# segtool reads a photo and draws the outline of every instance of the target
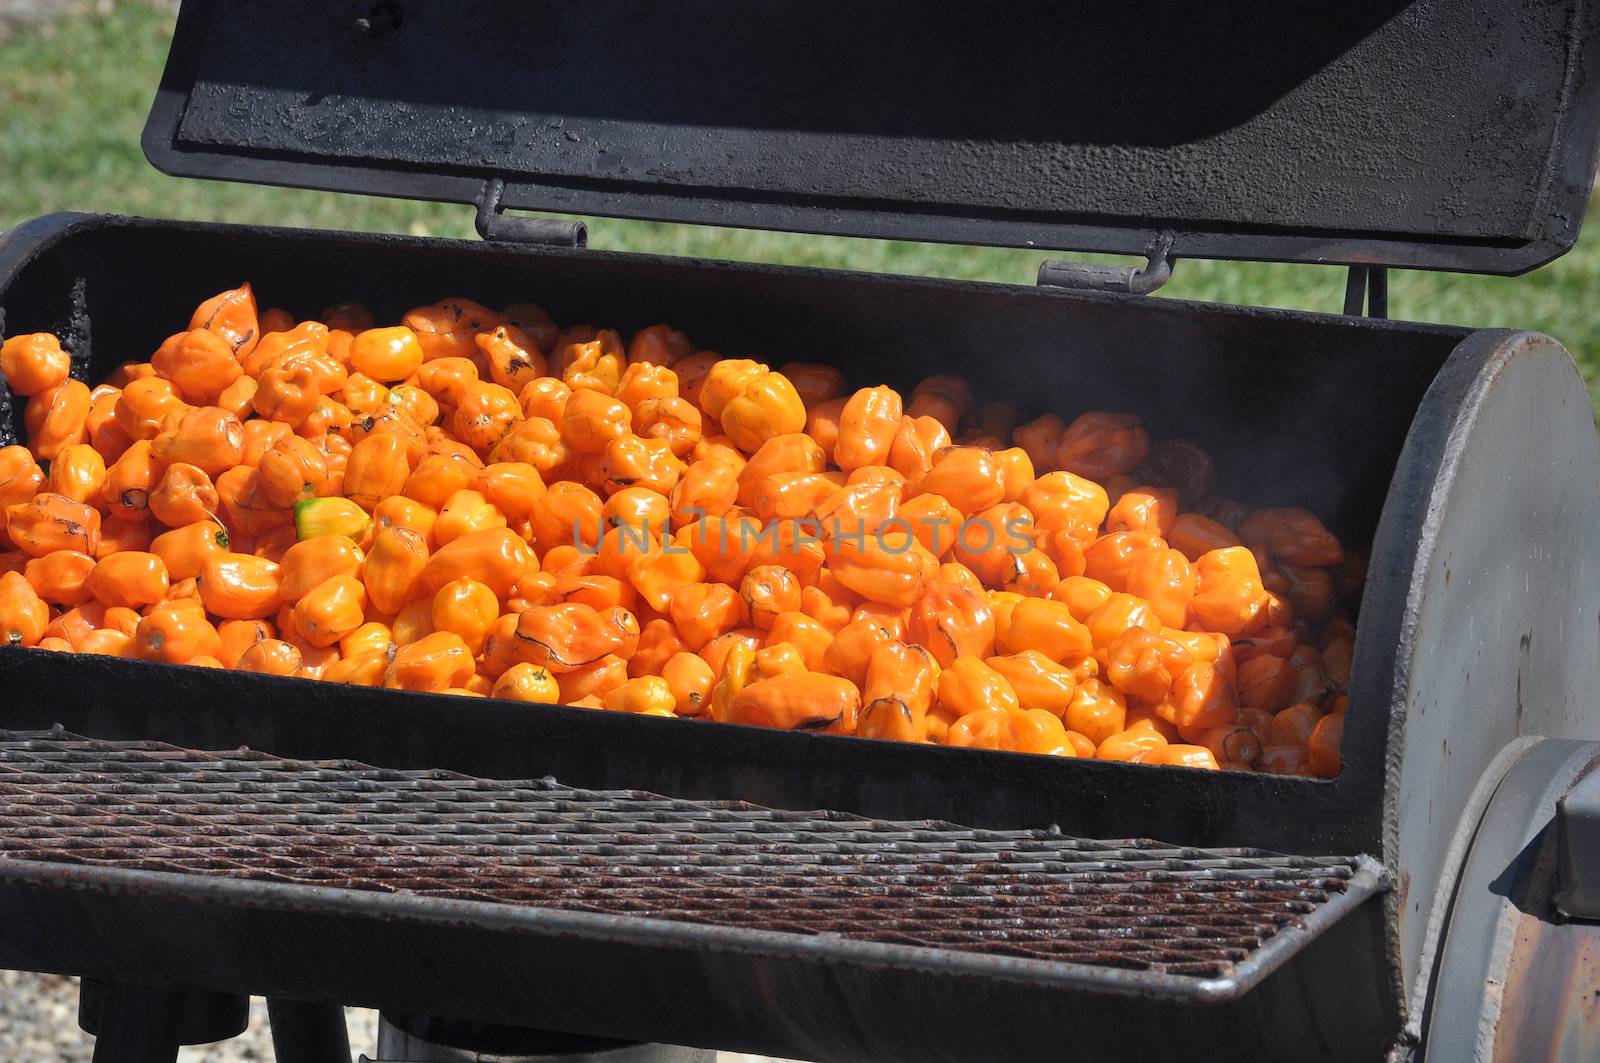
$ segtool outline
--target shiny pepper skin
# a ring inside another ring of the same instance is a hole
[[[837,438],[832,447],[833,462],[847,472],[869,465],[886,464],[896,437],[900,431],[903,414],[902,396],[891,388],[881,386],[858,390],[845,403],[839,417]]]
[[[49,607],[20,572],[8,571],[0,574],[0,647],[33,647],[42,639],[49,620]]]
[[[763,443],[774,436],[799,432],[805,427],[805,408],[793,385],[781,373],[766,371],[741,380],[737,393],[726,399],[717,415],[724,432],[741,449],[752,453]]]
[[[97,564],[96,558],[72,550],[60,550],[27,561],[22,572],[28,582],[47,603],[58,606],[71,607],[83,605],[91,600],[92,593],[88,585],[88,578]]]
[[[121,393],[120,388],[104,384],[90,391],[90,409],[85,421],[86,442],[97,451],[103,462],[109,465],[117,460],[134,440],[115,422],[115,408]]]
[[[527,662],[546,668],[557,675],[591,666],[621,647],[625,634],[610,617],[589,605],[577,603],[532,608],[522,613],[514,635]]]
[[[1178,496],[1175,489],[1162,487],[1142,486],[1123,493],[1108,513],[1104,522],[1105,532],[1140,531],[1164,536],[1169,533],[1178,515]]]
[[[349,359],[352,369],[382,383],[388,384],[403,381],[415,374],[424,361],[424,352],[415,332],[404,325],[364,330],[356,335],[350,344]]]
[[[980,447],[952,446],[936,455],[931,470],[911,485],[907,492],[907,499],[930,493],[939,495],[964,515],[971,516],[994,506],[1003,499],[1005,491],[1000,469],[992,453]],[[1005,528],[991,528],[997,539],[1005,537]]]
[[[1021,708],[1016,692],[1005,677],[985,662],[975,657],[959,657],[940,673],[937,686],[937,706],[954,719],[981,710],[1003,708]]]
[[[75,550],[92,556],[96,552],[101,524],[100,512],[85,503],[60,495],[41,491],[28,501],[9,506],[6,510],[6,529],[11,543],[30,556],[39,557],[55,550]]]
[[[297,427],[313,413],[322,397],[318,377],[314,367],[304,362],[285,365],[274,365],[263,372],[257,382],[257,389],[252,397],[252,406],[256,413],[264,418]]]
[[[192,598],[160,602],[151,608],[138,623],[133,637],[135,650],[141,658],[176,664],[187,663],[199,657],[215,657],[221,648],[220,636],[207,617],[208,608]]]
[[[45,485],[46,475],[27,448],[19,445],[0,447],[0,516],[11,506],[24,503],[32,499]]]
[[[1152,609],[1166,626],[1181,627],[1185,624],[1198,583],[1194,569],[1180,551],[1158,547],[1139,552],[1126,572],[1124,583],[1127,591],[1150,602]]]
[[[172,580],[181,581],[197,577],[211,556],[228,552],[232,542],[225,529],[217,522],[207,519],[164,532],[149,542],[149,551],[162,559]]]
[[[1126,696],[1151,704],[1162,702],[1169,696],[1176,681],[1194,662],[1191,654],[1184,645],[1159,633],[1132,627],[1105,649],[1105,675],[1113,685]]]
[[[482,493],[475,490],[463,489],[452,493],[440,508],[433,526],[433,539],[437,545],[443,546],[469,533],[507,526],[507,518],[500,509],[492,505]]]
[[[695,447],[704,437],[704,422],[700,410],[681,397],[671,397],[642,400],[634,409],[634,428],[639,435],[647,439],[663,441],[677,458],[686,460],[690,457]]]
[[[674,712],[680,716],[692,717],[703,716],[708,710],[712,689],[715,684],[716,677],[709,663],[698,655],[683,650],[672,655],[661,667],[661,677],[666,680],[674,698]]]
[[[627,361],[630,366],[643,363],[665,366],[670,366],[692,354],[693,348],[686,335],[664,323],[659,323],[640,330],[631,338],[627,352]]]
[[[1076,756],[1077,752],[1059,718],[1043,709],[1022,709],[994,708],[967,714],[950,726],[947,741],[948,745],[1060,756]]]
[[[783,674],[746,685],[730,699],[727,718],[731,722],[794,730],[818,730],[839,724],[847,724],[853,728],[861,703],[861,693],[853,683],[840,677],[812,672]]]
[[[163,560],[152,552],[122,551],[100,560],[89,574],[85,587],[100,603],[108,607],[118,606],[139,609],[156,604],[166,598],[169,585],[169,575]]]
[[[1069,424],[953,375],[849,391],[839,367],[721,357],[662,322],[624,338],[598,325],[561,326],[532,303],[495,310],[456,296],[382,323],[362,303],[337,304],[308,322],[258,305],[247,284],[210,298],[144,362],[127,364],[96,388],[70,378],[70,358],[47,333],[0,343],[0,372],[25,403],[26,446],[0,447],[0,616],[14,644],[367,685],[978,748],[1155,765],[1337,775],[1364,562],[1307,509],[1251,509],[1226,493],[1207,450],[1188,439],[1152,440],[1133,413],[1084,412]]]
[[[1007,653],[1019,653],[1034,649],[1056,663],[1083,658],[1092,654],[1096,647],[1091,629],[1074,617],[1069,607],[1062,603],[1042,598],[1024,598],[1011,609],[1005,632],[997,641],[998,648]]]
[[[683,586],[673,594],[669,609],[671,619],[688,648],[698,651],[715,637],[742,625],[746,619],[745,604],[736,591],[725,584],[700,582]]]
[[[103,458],[93,447],[86,444],[65,446],[51,463],[46,489],[79,502],[96,503],[100,500],[107,475],[107,469]]]
[[[279,561],[279,593],[285,602],[296,603],[319,585],[336,576],[355,577],[361,573],[365,561],[362,552],[354,542],[342,536],[321,536],[298,542],[288,548]]]
[[[304,663],[303,652],[293,644],[279,639],[268,638],[253,643],[241,653],[235,666],[237,670],[259,674],[293,676],[299,673]]]
[[[499,616],[499,602],[493,591],[478,581],[464,578],[451,581],[436,591],[432,605],[433,630],[452,632],[461,637],[476,656],[481,653],[490,631]]]
[[[1219,631],[1231,636],[1243,635],[1253,628],[1267,607],[1266,594],[1254,556],[1245,547],[1228,547],[1207,552],[1196,560],[1197,590],[1191,602],[1191,613],[1204,629]]]
[[[264,558],[230,552],[212,555],[206,559],[197,578],[202,602],[207,612],[226,619],[244,620],[265,618],[275,615],[283,603],[279,590],[279,565]]]
[[[979,591],[954,583],[935,581],[930,583],[911,607],[906,636],[908,641],[926,649],[940,667],[948,667],[958,657],[988,658],[993,654],[996,640],[996,626],[994,612],[987,598]]]
[[[8,338],[0,346],[0,373],[15,395],[31,396],[58,386],[67,380],[70,370],[70,357],[62,348],[56,336],[50,333],[17,334]]]
[[[433,632],[398,648],[385,674],[383,686],[416,691],[441,692],[460,687],[470,679],[475,670],[472,651],[459,636],[451,632]]]
[[[343,486],[345,496],[370,512],[381,499],[400,493],[411,472],[407,441],[400,434],[385,432],[366,436],[351,452],[344,475]]]
[[[364,586],[354,575],[330,576],[299,598],[294,607],[295,628],[313,647],[329,647],[361,626],[364,620],[366,603]]]
[[[937,418],[905,416],[890,446],[886,463],[908,481],[913,481],[924,475],[932,468],[936,455],[951,445],[951,438],[945,426]]]
[[[224,291],[201,303],[192,316],[189,325],[190,330],[203,329],[213,332],[223,339],[237,356],[242,358],[250,354],[260,339],[261,333],[257,304],[251,286],[247,282],[237,288]]]
[[[670,686],[664,678],[656,676],[645,676],[630,679],[605,694],[602,699],[603,706],[609,710],[649,715],[668,716],[675,715],[675,699]]]
[[[822,654],[822,669],[846,679],[859,686],[863,685],[872,656],[882,647],[898,641],[896,629],[877,618],[865,617],[847,624],[837,632]]]
[[[921,646],[892,642],[877,648],[869,660],[862,690],[863,703],[856,732],[864,737],[915,742],[927,740],[927,716],[932,707],[937,685],[939,667],[928,650]]]
[[[910,533],[896,529],[880,533],[866,533],[858,539],[839,536],[832,542],[827,563],[840,582],[866,600],[902,608],[914,605],[937,573],[938,561]]]
[[[322,496],[331,489],[330,471],[326,454],[311,441],[295,435],[286,435],[271,445],[256,463],[257,479],[255,489],[263,501],[273,506],[288,507],[305,498]]]
[[[648,439],[629,434],[611,440],[605,447],[601,470],[603,489],[609,494],[635,487],[642,487],[664,495],[671,492],[685,468],[684,464],[673,452],[669,442],[659,439]]]
[[[445,545],[429,557],[417,579],[418,585],[431,594],[453,579],[472,578],[487,585],[500,597],[504,598],[534,563],[532,552],[524,541],[508,529],[496,528],[467,533]]]
[[[84,442],[87,437],[87,423],[91,404],[90,389],[80,381],[68,379],[31,397],[25,407],[24,422],[28,432],[30,449],[39,460],[54,460],[65,447]]]
[[[225,390],[242,376],[243,371],[234,351],[223,337],[209,330],[199,329],[171,336],[152,356],[151,362],[157,373],[171,382],[186,401],[199,405],[213,404]]]
[[[1020,705],[1029,708],[1042,708],[1064,719],[1078,688],[1077,676],[1071,670],[1036,650],[1026,650],[1016,654],[993,656],[987,659],[988,665],[1008,681],[1015,692]]]
[[[451,420],[452,434],[481,455],[487,455],[524,417],[516,394],[508,388],[494,383],[479,381],[466,388],[453,412]]]
[[[500,675],[491,690],[492,697],[518,701],[548,704],[559,704],[560,694],[558,683],[548,670],[530,663],[520,663],[512,666]]]
[[[408,311],[402,319],[403,325],[414,332],[428,360],[450,357],[470,357],[475,351],[475,337],[481,332],[492,329],[503,321],[499,314],[469,299],[454,297]]]
[[[123,389],[115,404],[113,416],[116,423],[131,440],[153,440],[160,430],[163,422],[169,413],[183,409],[186,405],[170,382],[162,378],[152,376],[131,381]]]
[[[561,379],[576,390],[589,389],[612,393],[618,386],[625,361],[625,353],[620,337],[615,331],[581,326],[559,336],[556,341],[556,370]]]
[[[220,507],[221,497],[210,476],[203,470],[191,464],[179,462],[168,465],[148,497],[149,513],[167,527],[179,527],[213,517]]]
[[[1170,743],[1135,755],[1129,759],[1133,762],[1147,764],[1158,764],[1212,770],[1217,770],[1219,766],[1212,752],[1204,746]]]
[[[609,443],[630,434],[632,426],[632,413],[626,405],[608,394],[588,389],[580,389],[568,400],[560,421],[561,436],[574,451],[593,454],[603,453]]]
[[[745,612],[753,626],[765,631],[770,630],[779,614],[799,610],[803,590],[793,572],[782,565],[764,565],[753,568],[747,572],[741,584],[740,594],[745,606]]]

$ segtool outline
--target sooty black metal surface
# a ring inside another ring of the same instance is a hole
[[[1093,841],[1037,831],[978,831],[940,823],[892,823],[828,812],[790,813],[742,803],[677,801],[640,792],[576,790],[548,780],[503,783],[442,771],[393,771],[346,761],[293,761],[251,751],[200,752],[153,742],[102,742],[58,732],[0,732],[0,859],[207,876],[593,913],[847,940],[1139,972],[1143,983],[1180,995],[1243,991],[1289,954],[1277,938],[1312,936],[1378,887],[1374,870],[1359,859],[1278,856],[1258,850],[1176,848],[1145,840]]]
[[[1383,0],[1274,4],[1149,0],[1137,5],[1068,5],[1036,0],[982,8],[917,2],[558,0],[475,0],[469,3],[187,0],[143,143],[150,160],[169,173],[473,203],[498,178],[508,207],[764,228],[1015,246],[1143,253],[1162,232],[1173,236],[1173,255],[1401,265],[1503,273],[1524,271],[1566,250],[1576,238],[1593,176],[1600,91],[1600,8],[1574,0]]]

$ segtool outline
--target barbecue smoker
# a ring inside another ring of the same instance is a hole
[[[975,11],[911,3],[473,3],[188,0],[143,144],[169,173],[476,203],[481,243],[68,214],[37,219],[0,238],[3,330],[58,332],[86,381],[152,349],[200,294],[246,279],[292,310],[361,298],[385,315],[456,293],[497,305],[534,298],[562,321],[672,322],[708,348],[841,364],[862,385],[954,370],[1042,409],[1123,408],[1206,445],[1249,503],[1313,506],[1346,542],[1371,546],[1341,776],[1331,781],[1035,757],[460,699],[25,650],[0,651],[0,964],[86,976],[81,1015],[102,1060],[172,1060],[176,1047],[241,1030],[246,993],[268,996],[281,1063],[349,1058],[339,1003],[383,1007],[385,1058],[456,1060],[590,1053],[609,1060],[699,1059],[685,1044],[835,1060],[1189,1059],[1594,1060],[1600,1053],[1600,449],[1588,393],[1562,346],[1537,334],[1384,321],[1389,266],[1516,274],[1555,258],[1575,242],[1594,175],[1600,100],[1600,11],[1577,0],[1244,5],[1164,2],[1091,11],[1032,2]],[[1148,256],[1142,270],[1046,262],[1033,289],[588,251],[582,224],[505,216],[507,208]],[[1348,265],[1342,317],[1146,298],[1188,257]],[[0,433],[21,433],[21,408],[0,392]]]

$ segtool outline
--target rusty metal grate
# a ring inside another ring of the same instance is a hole
[[[655,919],[1042,960],[1200,979],[1225,977],[1285,929],[1305,931],[1307,917],[1342,895],[1372,892],[1372,873],[1359,858],[1291,857],[1250,849],[1183,849],[1143,840],[1093,841],[1041,831],[972,830],[940,822],[883,822],[838,813],[778,811],[741,803],[689,802],[640,792],[575,790],[551,780],[497,782],[444,771],[388,770],[348,761],[296,761],[245,750],[202,752],[151,742],[99,742],[60,732],[0,732],[0,861],[32,861],[294,884]]]

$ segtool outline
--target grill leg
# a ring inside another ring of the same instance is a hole
[[[312,1003],[269,997],[267,1004],[276,1063],[349,1063],[351,1056],[344,1008],[336,1004]]]
[[[79,990],[79,1025],[84,1031],[98,1037],[94,1061],[109,1060],[143,1063],[147,1060],[172,1060],[178,1045],[206,1043],[229,1039],[243,1032],[248,1022],[248,998],[241,995],[188,990],[163,991],[83,978]],[[164,1044],[170,1041],[171,1051],[136,1047],[159,1036]]]
[[[491,1059],[499,1063],[715,1063],[715,1051],[678,1046],[624,1041],[614,1039],[381,1012],[376,1057],[369,1063],[469,1063]]]
[[[175,1063],[180,1045],[179,1031],[183,1008],[182,994],[114,983],[105,987],[98,1018],[93,1063]]]

